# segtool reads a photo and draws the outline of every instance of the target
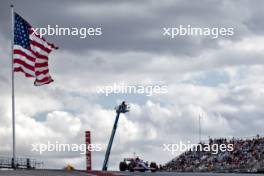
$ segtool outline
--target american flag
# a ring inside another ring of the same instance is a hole
[[[43,38],[42,38],[37,34],[33,32],[32,27],[29,23],[16,13],[14,13],[14,41],[13,52],[14,72],[22,72],[27,77],[31,77],[35,78],[34,85],[38,86],[48,84],[53,81],[49,73],[48,62],[48,56],[51,51],[55,49],[59,49],[55,45],[48,42]]]

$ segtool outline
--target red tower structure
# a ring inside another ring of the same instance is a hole
[[[92,163],[91,156],[91,152],[92,151],[88,150],[88,147],[91,143],[91,135],[90,131],[86,131],[85,134],[86,150],[86,169],[87,171],[91,171],[92,169]]]

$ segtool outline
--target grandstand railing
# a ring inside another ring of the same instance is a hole
[[[38,162],[34,159],[28,158],[24,158],[18,157],[20,158],[15,158],[15,162],[14,161],[12,157],[10,157],[0,156],[0,168],[5,168],[9,169],[13,168],[22,169],[33,169],[40,168],[43,163],[44,162]],[[15,165],[13,164],[15,163]]]

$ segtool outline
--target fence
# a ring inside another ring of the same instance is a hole
[[[8,168],[6,169],[11,168],[9,169],[16,167],[14,168],[21,169],[33,169],[40,168],[43,164],[43,162],[38,162],[34,159],[28,158],[15,158],[15,162],[12,162],[14,161],[12,157],[4,157],[0,156],[0,168]],[[15,163],[15,166],[14,164]]]

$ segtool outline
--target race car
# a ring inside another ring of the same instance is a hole
[[[143,160],[139,159],[139,157],[135,157],[137,158],[125,158],[124,161],[120,162],[119,167],[120,171],[125,171],[129,170],[131,172],[138,171],[143,172],[147,171],[156,172],[158,168],[156,163],[151,161],[150,166],[148,166],[148,162],[144,162]]]

